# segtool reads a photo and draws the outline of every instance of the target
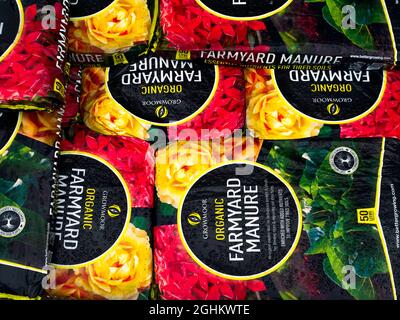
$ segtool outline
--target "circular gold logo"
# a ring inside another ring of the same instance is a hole
[[[340,108],[338,104],[334,103],[330,103],[327,107],[327,110],[330,115],[336,115],[340,113]]]
[[[168,116],[168,108],[164,106],[158,106],[155,111],[156,115],[158,118],[162,119]]]
[[[194,212],[190,214],[189,214],[187,218],[188,223],[192,226],[194,226],[198,225],[201,221],[201,217],[199,213],[195,212]]]
[[[119,206],[115,204],[113,205],[112,205],[108,208],[107,213],[111,218],[113,218],[117,217],[121,214],[121,210],[120,206]]]

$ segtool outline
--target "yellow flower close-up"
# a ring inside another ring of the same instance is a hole
[[[51,113],[43,111],[41,112],[25,112],[23,113],[21,126],[19,130],[19,133],[44,143],[53,146],[57,138],[57,132],[58,130],[57,125],[58,119],[58,115],[57,111]]]
[[[249,136],[247,137],[236,137],[224,139],[222,141],[212,142],[213,153],[215,157],[218,153],[216,150],[219,150],[219,154],[220,158],[219,158],[218,162],[224,162],[234,160],[240,161],[238,160],[256,161],[262,145],[262,141]]]
[[[158,151],[156,157],[156,180],[155,182],[159,198],[162,202],[167,203],[177,208],[188,186],[200,175],[215,164],[216,162],[212,153],[212,148],[208,142],[186,141],[179,141],[170,144],[166,147]]]
[[[135,227],[131,223],[122,238],[114,248],[103,256],[87,266],[71,270],[57,270],[57,286],[51,293],[55,296],[94,299],[123,300],[133,300],[137,299],[141,291],[149,288],[152,278],[152,250],[147,232]]]
[[[201,141],[180,141],[172,143],[157,152],[156,159],[156,180],[155,182],[158,196],[161,202],[170,204],[177,209],[180,202],[188,188],[195,180],[209,169],[217,164],[231,160],[246,160],[255,161],[259,151],[261,142],[250,137],[244,138],[229,138],[227,139],[215,142]]]
[[[89,68],[84,72],[83,76],[81,102],[81,113],[84,123],[91,129],[97,132],[107,135],[118,135],[135,137],[146,140],[150,137],[148,131],[151,126],[137,119],[112,99],[106,91],[105,86],[105,70],[102,68]]]
[[[278,91],[274,86],[270,71],[266,70],[259,71],[249,68],[246,72],[246,96],[247,110],[246,115],[247,127],[253,131],[255,137],[262,139],[295,139],[312,137],[318,135],[323,125],[313,121],[301,115],[281,97]]]
[[[124,51],[138,43],[148,41],[150,36],[151,21],[151,17],[146,0],[116,0],[107,8],[92,16],[72,20],[68,33],[69,37],[69,47],[71,51],[83,53],[88,52],[97,52],[112,53]]]

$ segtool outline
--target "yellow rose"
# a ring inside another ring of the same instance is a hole
[[[262,142],[251,137],[243,138],[236,138],[222,139],[222,141],[180,141],[172,143],[157,152],[156,159],[156,179],[155,183],[158,196],[161,202],[167,203],[177,208],[187,189],[199,176],[215,165],[231,160],[244,160],[255,161],[258,155]]]
[[[197,177],[217,163],[212,153],[212,149],[210,143],[205,141],[179,141],[170,144],[166,147],[158,151],[156,157],[156,178],[155,183],[159,199],[163,202],[173,205],[176,209],[187,188]]]
[[[51,295],[87,299],[105,298],[111,300],[132,300],[137,299],[140,292],[146,289],[150,286],[152,279],[152,251],[150,245],[149,238],[146,231],[137,228],[130,224],[128,229],[118,244],[107,254],[88,266],[71,271],[67,271],[67,276],[65,270],[57,270],[57,288],[51,292]]]
[[[259,71],[252,69],[246,70],[247,92],[247,127],[254,131],[255,136],[262,139],[296,139],[317,136],[323,124],[315,122],[297,113],[279,94],[274,86],[271,78],[270,71],[266,70]]]
[[[236,137],[232,138],[224,139],[220,142],[218,141],[217,143],[213,142],[213,150],[219,150],[220,159],[221,160],[217,162],[224,162],[232,160],[241,160],[256,161],[260,150],[262,145],[262,141],[251,137]],[[214,156],[217,152],[213,152]]]
[[[31,138],[42,142],[49,145],[54,145],[57,138],[57,124],[59,115],[57,111],[50,113],[44,111],[40,112],[24,112],[22,118],[22,123],[20,128],[19,133],[27,136]]]
[[[261,92],[267,92],[274,89],[272,81],[267,81],[271,79],[271,74],[270,70],[266,69],[254,69],[250,68],[245,70],[245,76],[246,84],[245,82],[246,95],[247,97]]]
[[[93,101],[83,106],[83,121],[90,129],[106,135],[111,135],[130,136],[140,138],[145,140],[149,138],[148,130],[151,126],[138,120],[108,97],[107,94],[103,94]]]
[[[127,50],[135,44],[149,40],[151,24],[151,18],[146,0],[116,0],[112,5],[92,17],[73,20],[69,29],[69,46],[72,51],[77,52],[81,52],[98,51],[108,53],[113,53]]]
[[[53,289],[49,290],[49,295],[52,297],[57,297],[70,298],[82,300],[88,300],[95,299],[95,297],[92,293],[88,292],[83,288],[79,287],[77,284],[80,280],[77,281],[78,277],[74,270],[56,269],[56,280],[57,286]]]
[[[137,137],[145,140],[149,138],[148,130],[152,127],[137,119],[108,96],[104,86],[105,78],[105,71],[101,68],[92,68],[85,71],[83,77],[81,103],[81,110],[83,121],[90,129],[106,135],[116,135]]]

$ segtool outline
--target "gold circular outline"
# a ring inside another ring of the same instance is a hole
[[[357,116],[350,119],[339,121],[323,120],[314,118],[301,112],[292,105],[286,98],[281,91],[277,83],[275,75],[275,70],[271,70],[271,77],[273,81],[274,87],[277,91],[279,95],[293,110],[297,115],[304,117],[314,122],[324,124],[334,125],[349,124],[364,118],[374,111],[379,105],[381,102],[385,93],[387,85],[387,71],[383,69],[383,78],[381,90],[379,95],[377,99],[373,105],[367,110],[360,115]]]
[[[123,186],[128,203],[127,208],[127,212],[125,224],[119,236],[113,244],[103,253],[99,256],[89,261],[83,263],[71,265],[63,265],[52,263],[49,264],[53,266],[58,269],[72,269],[81,268],[92,264],[106,255],[120,242],[122,237],[124,236],[128,229],[130,224],[132,207],[131,206],[131,197],[128,186],[126,182],[119,171],[111,164],[107,161],[96,155],[92,154],[88,152],[80,151],[61,151],[59,156],[66,155],[78,155],[85,156],[91,158],[100,162],[109,168],[117,177],[121,182]]]
[[[209,169],[196,178],[190,185],[185,192],[184,196],[181,198],[177,213],[177,223],[179,236],[182,243],[187,252],[190,256],[200,267],[213,274],[220,277],[231,280],[251,280],[260,278],[268,275],[280,268],[291,256],[299,243],[303,227],[303,221],[301,204],[295,191],[291,185],[271,168],[259,163],[246,160],[232,160],[214,166]],[[232,276],[215,270],[203,263],[193,252],[188,245],[183,234],[181,221],[183,204],[186,197],[190,190],[197,181],[210,172],[221,167],[232,164],[243,164],[252,165],[263,169],[274,176],[286,186],[291,194],[296,204],[298,217],[298,223],[296,236],[290,249],[284,257],[277,263],[266,271],[256,274],[248,276]]]
[[[283,5],[276,9],[265,14],[256,16],[248,17],[234,17],[226,15],[219,13],[216,11],[211,9],[199,0],[195,0],[198,5],[203,9],[209,13],[213,15],[224,19],[238,21],[249,21],[263,19],[274,15],[287,8],[294,0],[287,0]]]
[[[23,6],[20,0],[14,0],[16,1],[20,16],[20,21],[17,34],[13,42],[8,48],[0,57],[0,62],[4,60],[11,51],[12,51],[19,41],[21,37],[23,30],[25,19],[25,17],[24,13]]]
[[[70,21],[78,21],[82,20],[89,19],[95,16],[95,15],[103,13],[104,11],[108,9],[117,2],[120,0],[113,0],[111,3],[104,8],[99,11],[92,14],[86,16],[74,17],[70,17]],[[72,8],[72,5],[71,6]]]
[[[112,100],[114,102],[135,118],[140,122],[151,125],[161,127],[170,127],[179,125],[187,122],[191,120],[201,113],[210,104],[212,100],[215,96],[220,81],[220,77],[219,73],[220,71],[218,65],[214,65],[214,69],[215,75],[214,84],[209,96],[203,104],[198,110],[187,117],[178,121],[167,123],[158,123],[143,119],[135,115],[129,111],[119,103],[115,100],[110,91],[108,86],[109,74],[109,66],[105,71],[105,89],[107,94]]]
[[[16,126],[12,134],[9,139],[6,143],[3,148],[0,149],[0,155],[2,154],[10,147],[19,131],[22,123],[22,118],[23,112],[19,112]]]

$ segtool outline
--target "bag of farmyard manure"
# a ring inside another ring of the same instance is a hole
[[[168,138],[172,140],[181,140],[189,138],[193,140],[216,138],[223,136],[231,135],[235,130],[242,129],[244,125],[245,103],[245,96],[243,72],[240,68],[208,65],[200,62],[182,61],[170,59],[154,55],[148,55],[133,63],[105,68],[86,68],[83,73],[82,90],[80,105],[81,118],[86,125],[93,130],[106,135],[122,135],[135,137],[147,140],[154,136],[151,132],[151,128],[166,129],[168,133]]]
[[[155,274],[159,297],[163,299],[194,300],[335,299],[397,299],[399,260],[397,217],[399,179],[397,173],[400,161],[399,140],[383,139],[317,139],[282,141],[255,141],[248,139],[235,142],[231,140],[218,143],[182,142],[173,143],[158,151],[156,158],[156,188],[157,192],[156,223],[154,230]]]
[[[68,32],[68,39],[69,57],[71,62],[79,64],[92,65],[113,65],[126,62],[140,55],[148,50],[152,40],[158,16],[158,0],[105,0],[97,1],[71,0],[71,19]]]
[[[400,72],[396,70],[327,70],[285,70],[245,69],[246,85],[246,117],[247,127],[252,135],[261,139],[279,140],[307,138],[317,136],[326,136],[346,138],[377,137],[400,137],[399,113],[400,107]]]
[[[59,117],[58,113],[36,112],[22,112],[0,111],[0,298],[17,299],[35,299],[40,297],[42,286],[42,279],[46,276],[48,226],[51,198],[51,187],[53,180],[53,171],[55,151],[55,142],[57,138],[58,130],[57,126]]]
[[[66,36],[69,17],[69,0],[28,1],[24,0],[6,0],[1,2],[1,10],[0,25],[1,29],[0,52],[0,108],[29,110],[27,109],[46,110],[52,110],[63,105],[65,93],[64,80],[64,65],[67,47]]]
[[[353,64],[357,66],[385,63],[389,65],[397,64],[399,60],[400,32],[399,5],[396,1],[364,0],[323,0],[319,1],[309,0],[287,0],[263,2],[250,0],[215,1],[209,0],[160,0],[160,25],[163,35],[158,44],[158,49],[184,59],[201,59],[211,63],[227,63],[262,66],[285,69],[294,65],[334,65]]]
[[[150,213],[153,205],[154,167],[153,153],[148,143],[142,140],[128,137],[105,136],[95,133],[80,125],[75,125],[68,129],[61,143],[61,151],[59,161],[59,171],[55,194],[54,212],[51,218],[51,234],[50,241],[51,265],[54,269],[47,292],[49,298],[97,300],[124,300],[147,299],[152,277],[151,218]]]

